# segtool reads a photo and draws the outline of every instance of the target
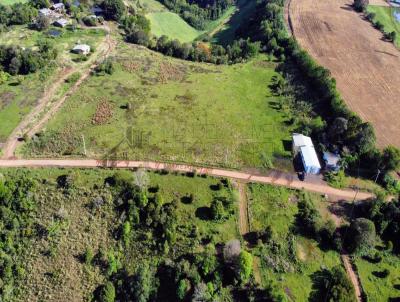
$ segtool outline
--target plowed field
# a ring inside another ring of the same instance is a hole
[[[331,0],[327,1],[313,0],[292,0],[289,8],[289,12],[294,34],[300,45],[304,48],[322,65],[329,69],[337,81],[338,88],[348,106],[361,116],[363,120],[371,122],[375,129],[379,146],[381,147],[391,144],[400,148],[400,53],[393,44],[382,39],[382,33],[372,27],[372,25],[351,8],[352,0]]]

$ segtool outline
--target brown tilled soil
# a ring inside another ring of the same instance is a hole
[[[321,1],[317,0],[291,0],[289,11],[291,24],[296,38],[302,47],[306,49],[320,64],[328,68],[336,79],[338,88],[348,106],[365,120],[371,122],[375,129],[379,146],[393,145],[400,147],[400,91],[400,53],[393,44],[382,39],[382,33],[372,27],[372,25],[351,8],[352,0]]]
[[[101,125],[106,123],[112,118],[113,114],[113,106],[106,100],[101,100],[98,104],[94,115],[92,118],[92,124],[97,125]]]

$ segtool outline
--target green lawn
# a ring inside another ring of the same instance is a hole
[[[0,142],[4,141],[25,115],[29,112],[43,92],[45,88],[50,86],[55,79],[57,67],[63,65],[71,65],[76,64],[71,61],[72,56],[69,51],[77,41],[91,45],[95,47],[97,43],[105,34],[102,30],[83,29],[72,32],[65,30],[62,36],[53,39],[56,47],[59,53],[58,63],[32,74],[24,76],[19,85],[16,77],[10,77],[8,81],[0,85]],[[47,37],[42,33],[28,29],[24,26],[13,26],[10,31],[0,33],[0,40],[2,44],[35,48],[38,40]]]
[[[97,157],[126,157],[134,159],[147,159],[207,164],[238,167],[260,167],[273,155],[290,157],[290,150],[284,150],[284,142],[290,140],[291,129],[285,125],[285,117],[270,105],[273,99],[268,89],[271,78],[275,75],[274,64],[266,61],[266,57],[261,56],[247,63],[230,66],[221,66],[193,63],[166,57],[142,48],[122,44],[117,48],[116,69],[113,75],[91,77],[84,83],[46,127],[51,143],[40,146],[34,143],[29,144],[25,150],[26,156],[63,156],[67,155],[82,156],[82,143],[81,134],[84,134],[88,156]],[[95,122],[94,117],[101,117],[103,110],[107,110],[105,119],[101,122]]]
[[[394,14],[395,9],[399,10],[398,8],[388,7],[369,5],[367,9],[368,12],[375,13],[376,15],[374,19],[374,21],[380,21],[384,26],[385,33],[386,32],[390,32],[394,31],[398,34],[397,35],[395,43],[397,47],[400,47],[400,22],[396,21]]]
[[[165,35],[173,39],[177,39],[183,42],[190,42],[204,32],[199,31],[192,27],[178,15],[174,13],[165,11],[166,12],[156,12],[147,14],[146,17],[150,20],[151,26],[151,32],[157,37]]]
[[[270,284],[271,280],[278,285],[286,296],[288,301],[308,301],[313,288],[313,274],[324,268],[331,268],[340,264],[340,258],[338,253],[333,251],[324,251],[319,248],[317,242],[299,235],[293,235],[291,230],[295,221],[295,216],[297,212],[297,192],[283,188],[256,184],[249,186],[250,206],[250,213],[251,231],[263,231],[267,226],[271,227],[274,240],[280,249],[275,256],[261,246],[258,246],[254,253],[261,258],[260,265],[261,277],[264,285]],[[287,267],[281,272],[277,272],[272,269],[270,264],[265,261],[270,255],[274,263],[282,263],[283,267]],[[314,201],[318,208],[321,202],[321,198],[317,195],[313,195]],[[295,260],[289,257],[291,248],[288,242],[293,242],[292,250],[293,249]]]
[[[368,297],[368,301],[374,302],[383,301],[389,301],[389,298],[396,298],[400,297],[400,261],[399,257],[394,256],[389,253],[384,253],[382,256],[383,260],[379,263],[371,263],[371,262],[361,258],[357,258],[355,262],[358,270],[362,285]],[[381,272],[387,268],[390,272],[389,276],[385,278],[379,277],[379,272]]]

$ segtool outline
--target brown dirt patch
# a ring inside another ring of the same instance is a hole
[[[112,118],[113,114],[113,105],[108,101],[103,99],[98,103],[95,114],[92,118],[92,124],[96,125],[100,125],[105,124]]]
[[[171,63],[169,62],[162,62],[159,67],[158,80],[158,81],[162,83],[166,83],[169,81],[182,81],[185,79],[186,73],[186,69],[183,65],[179,66]]]
[[[6,91],[0,94],[0,109],[4,108],[12,102],[15,95],[13,92],[10,91]]]
[[[375,129],[379,146],[394,145],[400,148],[400,119],[397,118],[400,112],[400,104],[399,100],[400,92],[400,54],[393,44],[382,40],[382,33],[373,28],[371,24],[351,8],[352,0],[325,1],[313,0],[292,0],[290,6],[290,19],[296,39],[320,64],[328,68],[336,79],[338,88],[347,105],[365,121],[371,122]]]

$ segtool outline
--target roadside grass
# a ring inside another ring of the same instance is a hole
[[[42,230],[51,230],[51,235],[28,237],[29,245],[15,262],[25,272],[17,284],[19,301],[30,301],[36,299],[45,300],[50,296],[52,301],[87,301],[97,287],[105,282],[104,271],[100,266],[83,263],[82,256],[89,247],[95,255],[100,251],[106,252],[112,250],[122,254],[130,270],[141,263],[138,259],[142,260],[150,258],[157,263],[170,258],[154,251],[143,248],[142,244],[150,244],[152,239],[133,241],[131,246],[126,250],[119,248],[116,238],[116,228],[121,218],[112,195],[113,189],[105,184],[105,179],[113,175],[117,171],[110,169],[76,169],[41,168],[37,169],[1,169],[0,174],[16,180],[23,176],[36,181],[40,184],[34,192],[37,209],[32,215],[38,228]],[[159,174],[148,171],[150,192],[156,187],[164,202],[178,201],[177,218],[177,245],[191,253],[201,251],[204,244],[201,240],[193,245],[193,239],[186,237],[187,230],[197,228],[198,238],[221,244],[238,237],[235,214],[225,221],[215,222],[197,216],[198,210],[209,207],[214,195],[231,196],[232,192],[226,185],[217,191],[213,187],[222,180],[210,177],[190,176],[170,173]],[[57,178],[62,175],[71,175],[73,186],[67,190],[57,187]],[[97,209],[92,208],[93,201],[101,197],[105,202]],[[182,203],[181,198],[193,193],[194,199],[192,203]]]
[[[49,66],[35,73],[20,77],[22,79],[20,83],[17,77],[11,76],[8,81],[0,85],[0,142],[5,141],[9,135],[24,117],[33,107],[46,88],[51,86],[52,82],[56,80],[57,72],[61,66],[69,66],[79,64],[71,61],[73,57],[70,50],[76,42],[87,43],[95,48],[98,42],[105,34],[104,30],[84,29],[73,32],[64,30],[63,35],[57,38],[51,38],[59,52],[59,56],[56,63]],[[35,47],[36,43],[39,39],[44,38],[46,34],[31,30],[23,26],[15,26],[6,32],[0,33],[0,40],[7,45],[18,45],[24,47]]]
[[[378,263],[374,263],[360,257],[356,258],[355,262],[361,282],[362,286],[368,297],[368,301],[391,301],[390,298],[395,299],[400,297],[400,258],[388,252],[380,252],[382,259],[382,261]],[[385,278],[378,274],[382,272],[386,269],[391,273]]]
[[[384,27],[385,32],[390,32],[394,31],[397,33],[395,43],[396,47],[400,47],[400,22],[397,22],[394,16],[395,9],[400,10],[397,8],[380,6],[370,5],[367,7],[367,11],[371,13],[375,13],[376,15],[374,19],[374,21],[378,21],[382,23]]]
[[[17,3],[24,3],[29,1],[27,0],[0,0],[0,4],[7,5],[11,5]]]
[[[175,13],[167,11],[163,11],[159,12],[155,12],[147,14],[146,17],[150,20],[151,26],[151,31],[155,36],[159,37],[165,35],[172,39],[177,39],[183,42],[191,42],[196,38],[203,33],[203,31],[199,31],[191,26],[178,15]]]
[[[286,297],[288,301],[307,301],[313,289],[313,274],[324,268],[332,268],[333,266],[340,265],[340,257],[338,253],[334,251],[324,251],[319,247],[317,242],[313,240],[294,233],[293,229],[297,212],[297,197],[298,192],[284,188],[257,184],[252,184],[250,187],[250,212],[251,232],[264,231],[268,225],[271,228],[275,244],[281,247],[273,263],[277,263],[281,261],[286,264],[287,268],[285,272],[277,272],[262,258],[268,255],[264,249],[263,244],[259,243],[255,249],[254,253],[261,258],[260,267],[263,285],[267,285],[272,281],[279,286]],[[326,206],[319,195],[311,195],[323,218],[325,217],[323,208]],[[293,249],[295,260],[285,254],[292,249]],[[289,245],[292,241],[293,246]]]
[[[23,150],[26,156],[81,156],[83,152],[81,135],[84,135],[88,156],[99,158],[121,158],[157,160],[215,165],[230,167],[252,167],[263,168],[267,160],[276,157],[290,157],[290,150],[285,150],[284,141],[290,140],[291,128],[285,125],[286,118],[269,104],[274,100],[267,88],[275,74],[274,64],[266,61],[266,57],[261,56],[247,63],[230,66],[218,66],[188,62],[166,57],[137,46],[119,45],[115,53],[116,69],[112,75],[90,77],[68,101],[46,127],[46,133],[51,136],[52,143],[44,148],[38,148],[33,139]],[[97,123],[97,117],[102,117],[102,121]]]

